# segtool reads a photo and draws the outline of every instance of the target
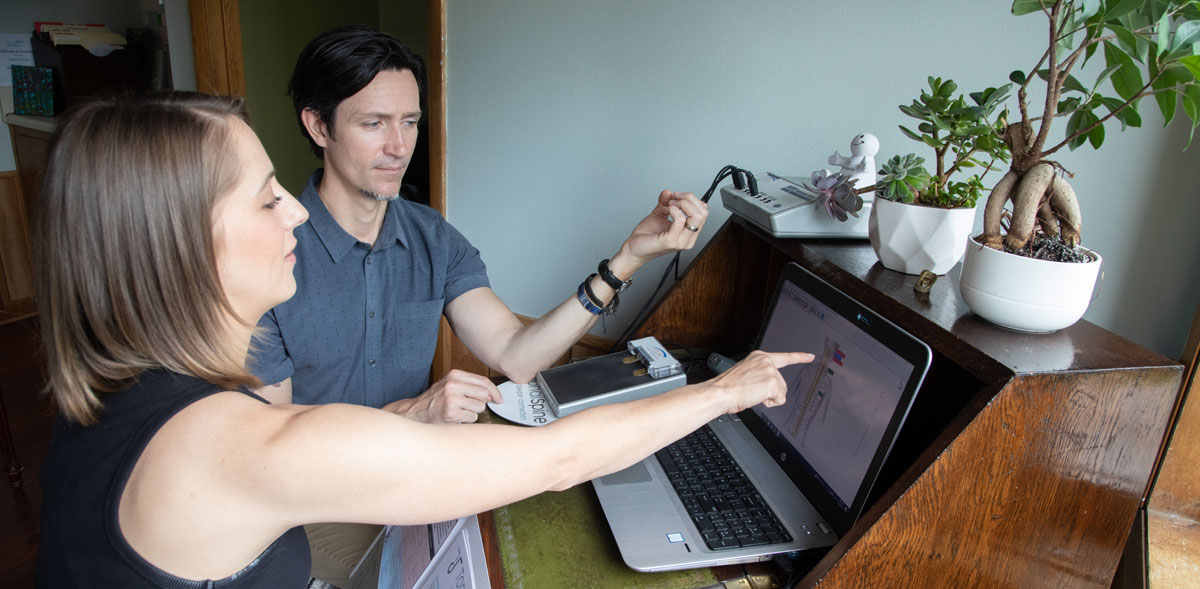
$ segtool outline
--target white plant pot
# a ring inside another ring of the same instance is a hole
[[[975,216],[975,208],[947,209],[895,202],[884,198],[876,198],[869,218],[868,235],[873,248],[883,267],[908,274],[918,274],[927,269],[941,276],[949,271],[962,257],[966,248],[966,241],[973,227]]]
[[[1032,259],[988,248],[971,238],[968,242],[960,279],[960,292],[968,307],[979,316],[1001,326],[1025,332],[1046,333],[1069,327],[1081,318],[1089,306],[1102,264],[1102,257],[1090,249],[1086,251],[1093,261],[1082,263],[1071,263]]]

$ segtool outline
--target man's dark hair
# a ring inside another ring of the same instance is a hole
[[[363,89],[382,71],[395,70],[410,70],[416,79],[423,108],[425,89],[425,65],[422,59],[393,36],[366,25],[349,25],[328,30],[310,41],[300,54],[287,88],[287,94],[291,96],[302,133],[309,141],[315,155],[323,160],[323,149],[315,143],[304,126],[301,115],[306,108],[314,110],[332,135],[334,128],[334,112],[342,101]]]

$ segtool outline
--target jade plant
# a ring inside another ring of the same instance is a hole
[[[953,80],[928,77],[929,87],[910,105],[900,105],[901,112],[919,121],[915,131],[903,125],[899,128],[906,136],[924,144],[933,150],[934,173],[924,168],[925,159],[913,154],[893,156],[881,167],[876,186],[863,188],[859,192],[875,190],[876,195],[894,201],[944,208],[974,207],[984,188],[982,179],[998,160],[1008,162],[1009,150],[1003,139],[1003,114],[992,120],[993,115],[1007,98],[1012,84],[954,97],[957,86]],[[967,170],[982,169],[982,173],[966,175]]]
[[[1048,43],[1032,69],[1013,71],[1008,78],[1017,86],[1019,119],[1005,126],[1003,139],[1011,151],[1010,169],[994,187],[985,205],[983,245],[1023,255],[1035,255],[1029,245],[1038,230],[1041,240],[1054,240],[1071,252],[1079,244],[1082,223],[1077,196],[1065,177],[1072,176],[1063,166],[1049,158],[1064,147],[1072,150],[1086,144],[1097,150],[1105,141],[1106,125],[1115,120],[1122,128],[1142,126],[1138,103],[1145,98],[1153,99],[1168,124],[1174,118],[1179,103],[1192,123],[1192,134],[1200,120],[1200,3],[1195,0],[1014,0],[1011,10],[1014,15],[1040,14],[1049,26]],[[1087,85],[1077,77],[1084,64],[1102,57],[1104,66]],[[1032,83],[1044,84],[1045,96],[1039,112],[1032,109],[1028,92]],[[1050,139],[1052,120],[1066,118],[1064,137],[1055,142]],[[1008,202],[1013,203],[1006,234],[1002,234]]]

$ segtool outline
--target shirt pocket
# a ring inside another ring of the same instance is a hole
[[[436,347],[440,322],[444,305],[444,299],[397,303],[393,308],[390,319],[393,328],[392,333],[384,335],[385,339],[396,338],[398,357],[396,361],[403,370],[428,369],[431,365]]]

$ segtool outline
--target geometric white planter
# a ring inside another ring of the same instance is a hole
[[[927,269],[938,275],[946,274],[962,257],[975,219],[975,208],[962,208],[948,209],[896,202],[877,197],[869,218],[868,237],[883,267],[908,274],[918,274]]]
[[[1019,331],[1042,333],[1060,330],[1077,322],[1089,307],[1102,263],[1101,256],[1090,250],[1086,251],[1093,261],[1082,263],[1071,263],[1032,259],[984,247],[972,237],[968,243],[961,274],[960,291],[964,301],[973,312],[990,322]]]

